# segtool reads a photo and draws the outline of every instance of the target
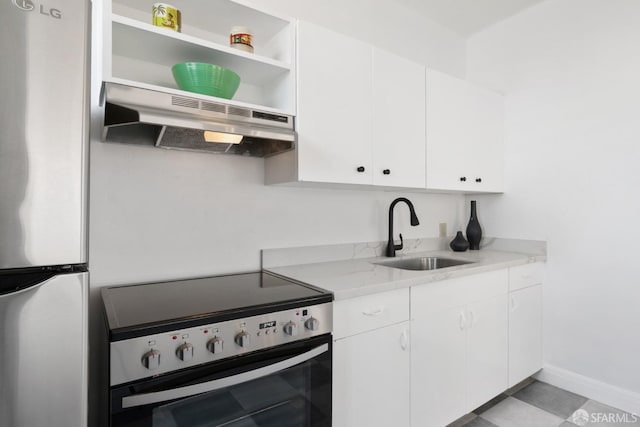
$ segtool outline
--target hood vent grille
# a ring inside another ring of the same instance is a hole
[[[227,110],[228,114],[242,117],[251,117],[251,111],[249,110],[231,106],[229,106]]]
[[[107,142],[113,142],[189,150],[263,157],[291,150],[295,147],[296,134],[293,128],[293,120],[292,116],[213,102],[115,83],[105,83],[105,124],[103,139]],[[206,142],[204,138],[205,131],[243,136],[242,141],[238,144]]]
[[[217,104],[206,102],[202,101],[204,102],[201,102],[201,109],[207,111],[211,111],[220,113],[225,114],[226,107],[225,106],[221,104]]]
[[[182,107],[199,109],[199,104],[198,100],[191,99],[174,96],[172,98],[172,105],[176,106],[180,106]]]

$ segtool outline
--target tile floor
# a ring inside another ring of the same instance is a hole
[[[601,427],[614,426],[618,427],[635,426],[640,427],[640,417],[625,412],[536,380],[528,379],[465,416],[451,424],[447,427],[573,427],[578,426]]]

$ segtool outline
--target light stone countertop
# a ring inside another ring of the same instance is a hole
[[[544,253],[534,249],[527,254],[519,246],[517,252],[484,248],[478,251],[454,252],[447,249],[416,251],[405,253],[399,252],[395,259],[435,256],[470,261],[474,263],[428,271],[416,271],[400,269],[375,264],[392,260],[384,256],[364,257],[353,257],[349,259],[314,262],[292,265],[262,266],[265,270],[309,284],[333,292],[336,301],[351,298],[459,277],[535,262],[546,261],[546,244]],[[419,249],[418,245],[413,249]],[[370,243],[367,247],[372,247]]]

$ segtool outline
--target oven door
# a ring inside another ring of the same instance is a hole
[[[330,334],[249,354],[111,389],[111,427],[331,427],[331,414],[332,340]]]

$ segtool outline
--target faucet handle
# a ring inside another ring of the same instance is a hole
[[[403,248],[403,238],[401,232],[399,235],[400,240],[400,244],[399,245],[395,245],[394,243],[394,248],[397,250],[402,250]]]

